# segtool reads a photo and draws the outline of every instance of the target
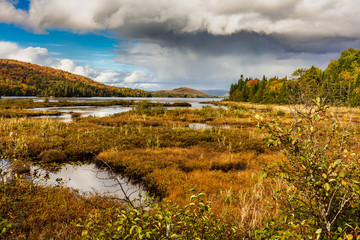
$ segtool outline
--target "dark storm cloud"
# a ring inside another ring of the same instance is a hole
[[[256,76],[268,75],[289,76],[294,69],[314,65],[325,67],[330,59],[337,57],[340,51],[351,47],[359,48],[360,31],[355,27],[359,25],[360,2],[351,0],[338,1],[334,0],[313,1],[309,0],[252,0],[155,0],[151,1],[139,0],[79,0],[75,1],[53,0],[32,0],[29,12],[25,13],[6,1],[0,0],[0,21],[19,24],[38,32],[53,28],[61,28],[84,32],[99,31],[110,31],[118,35],[119,39],[123,40],[116,51],[119,55],[113,60],[134,65],[148,71],[138,72],[124,78],[124,82],[132,83],[143,82],[155,83],[164,86],[171,86],[189,84],[193,86],[211,85],[215,88],[225,88],[241,74]]]

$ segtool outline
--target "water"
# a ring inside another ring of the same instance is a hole
[[[11,180],[11,169],[9,165],[7,160],[5,159],[1,159],[0,162],[0,183],[2,183],[8,181],[10,178]]]
[[[63,114],[59,115],[53,115],[49,116],[45,115],[41,116],[36,116],[32,118],[38,118],[42,119],[46,118],[57,119],[63,122],[72,122],[72,119],[71,114]]]
[[[131,110],[131,107],[115,106],[98,107],[96,106],[73,106],[69,107],[60,107],[38,108],[34,108],[29,110],[40,111],[46,111],[44,110],[57,111],[63,114],[56,116],[44,116],[34,117],[37,118],[52,118],[59,119],[65,122],[71,122],[72,120],[70,112],[71,113],[72,112],[81,114],[81,117],[86,117],[90,116],[97,117],[103,117],[111,115],[118,113],[125,112]]]
[[[58,111],[63,114],[56,116],[46,116],[34,117],[37,118],[50,118],[59,119],[65,122],[72,122],[71,113],[80,113],[82,117],[86,117],[90,116],[97,117],[103,117],[112,115],[118,113],[125,112],[131,110],[131,107],[115,106],[104,106],[106,107],[98,106],[72,106],[68,107],[60,107],[38,108],[33,108],[29,110],[43,111],[47,110],[54,111]],[[109,97],[94,97],[92,98],[65,98],[68,102],[100,102],[116,100],[132,100],[136,101],[147,100],[151,102],[166,103],[186,102],[190,103],[192,108],[200,108],[209,104],[202,102],[217,101],[223,100],[220,98],[131,98]],[[35,101],[44,101],[44,98],[31,98]],[[51,101],[57,101],[64,98],[52,98]]]
[[[207,124],[201,123],[192,123],[187,126],[190,128],[199,130],[200,129],[208,129],[215,128],[230,129],[231,127],[227,125],[217,126],[211,126]]]
[[[202,106],[209,105],[207,104],[200,103],[203,102],[220,101],[224,99],[222,98],[167,98],[163,98],[141,97],[79,97],[67,98],[61,97],[57,98],[53,97],[49,98],[29,96],[27,97],[7,96],[3,96],[2,99],[10,98],[11,99],[31,99],[35,102],[44,102],[45,99],[48,99],[49,102],[58,102],[56,101],[65,99],[70,102],[100,102],[116,100],[130,100],[139,101],[146,100],[152,102],[156,102],[163,103],[186,102],[190,103],[194,108],[198,108]]]
[[[90,97],[88,98],[51,98],[50,101],[57,101],[60,99],[65,99],[71,102],[100,102],[116,100],[133,100],[137,102],[139,101],[146,100],[152,102],[165,103],[186,102],[191,103],[192,107],[196,108],[207,105],[209,104],[203,104],[200,102],[220,101],[224,98],[158,98],[142,97],[144,98],[138,97]],[[35,98],[34,101],[44,101],[45,98]]]
[[[133,200],[145,197],[146,192],[141,184],[136,184],[119,175],[114,175],[108,170],[104,168],[98,168],[94,163],[79,165],[67,164],[56,172],[49,172],[37,166],[31,166],[31,172],[32,174],[36,173],[38,176],[35,181],[39,184],[44,185],[49,185],[54,186],[59,185],[63,185],[76,190],[85,195],[96,193],[105,196],[114,196],[120,199],[126,199],[125,193],[130,200]],[[122,192],[121,186],[123,188]]]
[[[113,174],[107,168],[98,168],[93,162],[88,164],[79,165],[67,164],[65,165],[55,172],[50,172],[43,169],[38,166],[32,165],[30,169],[31,176],[37,176],[32,178],[35,183],[45,186],[51,186],[62,185],[73,189],[84,195],[96,193],[103,196],[113,196],[119,199],[126,199],[125,194],[132,201],[136,199],[144,198],[146,195],[146,191],[141,184],[137,184],[122,176]],[[11,166],[5,158],[0,161],[0,183],[5,182],[11,179],[11,173],[12,171]]]

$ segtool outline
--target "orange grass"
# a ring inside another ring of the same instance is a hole
[[[288,106],[269,106],[253,104],[231,103],[232,110],[208,108],[194,110],[186,109],[178,109],[163,111],[147,109],[144,113],[134,111],[103,118],[82,118],[72,123],[62,123],[54,120],[14,119],[0,119],[0,141],[3,154],[11,157],[44,162],[65,162],[69,160],[92,160],[94,153],[100,159],[105,161],[115,170],[142,181],[152,193],[181,205],[187,204],[190,196],[189,189],[195,187],[198,192],[204,192],[208,200],[213,202],[212,209],[215,213],[238,221],[239,228],[244,236],[251,237],[254,230],[262,226],[264,219],[278,214],[276,208],[268,208],[272,203],[273,189],[277,189],[282,183],[278,180],[271,182],[261,179],[261,169],[279,160],[281,156],[277,149],[269,149],[263,140],[264,134],[256,130],[256,121],[253,116],[258,114],[269,120],[277,116],[286,123],[291,123],[294,117]],[[341,108],[337,113],[342,121],[360,118],[359,110]],[[40,200],[32,209],[39,208],[39,219],[46,217],[40,214],[41,211],[50,211],[51,207]],[[215,128],[198,130],[188,128],[189,123],[205,123]],[[67,204],[81,204],[71,197],[63,200]],[[350,128],[360,134],[359,127],[353,123]],[[353,144],[358,144],[360,135],[356,134]],[[215,126],[230,125],[230,129],[222,129]],[[68,219],[76,220],[76,215],[71,215]],[[54,211],[54,216],[62,213]],[[65,208],[67,212],[73,210]],[[68,226],[66,221],[64,228]]]
[[[187,203],[190,196],[189,189],[195,187],[197,191],[206,193],[208,200],[213,201],[212,210],[220,215],[237,219],[244,234],[249,235],[252,231],[261,226],[264,219],[274,213],[268,209],[272,187],[270,183],[262,181],[259,177],[259,170],[268,163],[274,163],[276,156],[270,153],[262,154],[257,154],[253,152],[230,153],[210,152],[205,149],[198,147],[188,149],[176,148],[152,149],[133,149],[124,151],[120,151],[113,149],[101,153],[98,157],[103,160],[108,162],[114,169],[121,169],[131,175],[141,178],[146,185],[152,190],[172,201],[183,206]],[[244,169],[213,168],[214,165],[219,166],[226,166],[231,163],[236,167],[236,163],[243,163]]]

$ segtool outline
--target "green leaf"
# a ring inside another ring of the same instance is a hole
[[[343,180],[341,180],[341,184],[344,186],[348,185],[347,184],[347,182]]]
[[[83,237],[88,235],[88,230],[83,230],[81,234],[82,237],[83,235]]]
[[[329,184],[330,183],[325,183],[324,186],[325,190],[328,191],[331,189],[331,188]],[[320,228],[320,230],[321,230],[321,229]]]
[[[131,227],[130,232],[129,230],[130,235],[132,235],[134,230],[137,226],[135,225]]]

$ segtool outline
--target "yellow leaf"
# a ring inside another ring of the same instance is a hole
[[[353,235],[351,234],[347,234],[349,235],[346,235],[348,240],[352,240],[353,239]]]

